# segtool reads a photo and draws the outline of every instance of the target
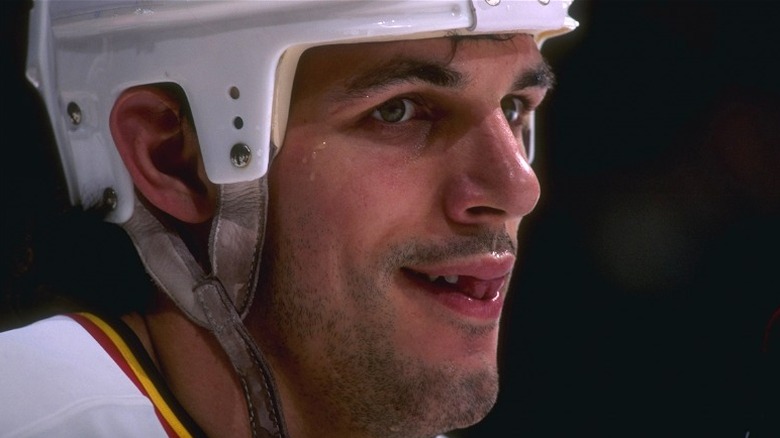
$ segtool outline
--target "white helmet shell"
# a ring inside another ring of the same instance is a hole
[[[172,82],[181,86],[188,98],[200,142],[207,175],[212,182],[222,184],[254,180],[266,174],[273,145],[282,146],[293,79],[299,56],[306,48],[326,44],[421,38],[435,35],[522,32],[534,35],[539,45],[547,38],[574,29],[578,23],[567,15],[571,0],[250,0],[237,1],[57,0],[35,0],[31,16],[27,76],[43,97],[53,127],[72,204],[90,206],[100,202],[107,187],[116,192],[117,204],[105,219],[122,224],[133,214],[134,187],[113,143],[108,121],[112,106],[121,92],[135,85]]]

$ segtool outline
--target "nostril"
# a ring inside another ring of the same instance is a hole
[[[475,206],[467,209],[468,214],[475,216],[498,216],[506,214],[506,212],[500,209],[492,207],[486,206]]]

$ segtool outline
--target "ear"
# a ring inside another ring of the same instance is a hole
[[[203,223],[214,215],[216,204],[216,187],[206,176],[195,131],[190,121],[182,112],[182,100],[174,94],[160,87],[142,86],[129,89],[122,93],[115,103],[110,116],[110,128],[118,151],[138,191],[155,207],[181,221],[188,223]]]

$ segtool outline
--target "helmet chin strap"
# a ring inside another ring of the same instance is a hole
[[[212,332],[229,358],[242,385],[246,400],[253,437],[288,437],[280,402],[269,364],[242,322],[251,305],[258,278],[260,255],[263,245],[268,192],[266,178],[253,181],[221,185],[218,207],[212,222],[209,249],[212,272],[206,273],[192,255],[178,233],[167,227],[136,197],[133,216],[121,226],[129,233],[148,272],[156,283],[189,319]]]

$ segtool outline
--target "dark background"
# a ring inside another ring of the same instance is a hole
[[[780,239],[780,72],[776,64],[780,2],[752,0],[732,1],[681,0],[677,1],[577,0],[570,13],[582,23],[576,32],[547,42],[543,50],[558,75],[559,83],[539,112],[537,168],[543,187],[543,200],[521,228],[522,255],[506,315],[502,343],[502,391],[496,408],[484,422],[460,434],[464,437],[719,437],[780,438],[778,336],[771,339],[769,352],[762,351],[765,328],[780,303],[780,282],[777,270]],[[59,170],[51,165],[48,131],[40,128],[42,109],[23,79],[25,2],[1,0],[2,134],[0,166],[0,205],[4,206],[2,217],[2,266],[17,267],[20,257],[13,252],[31,211],[39,217],[58,212],[45,198],[62,192],[52,188]],[[0,304],[0,324],[9,323],[7,297]]]

